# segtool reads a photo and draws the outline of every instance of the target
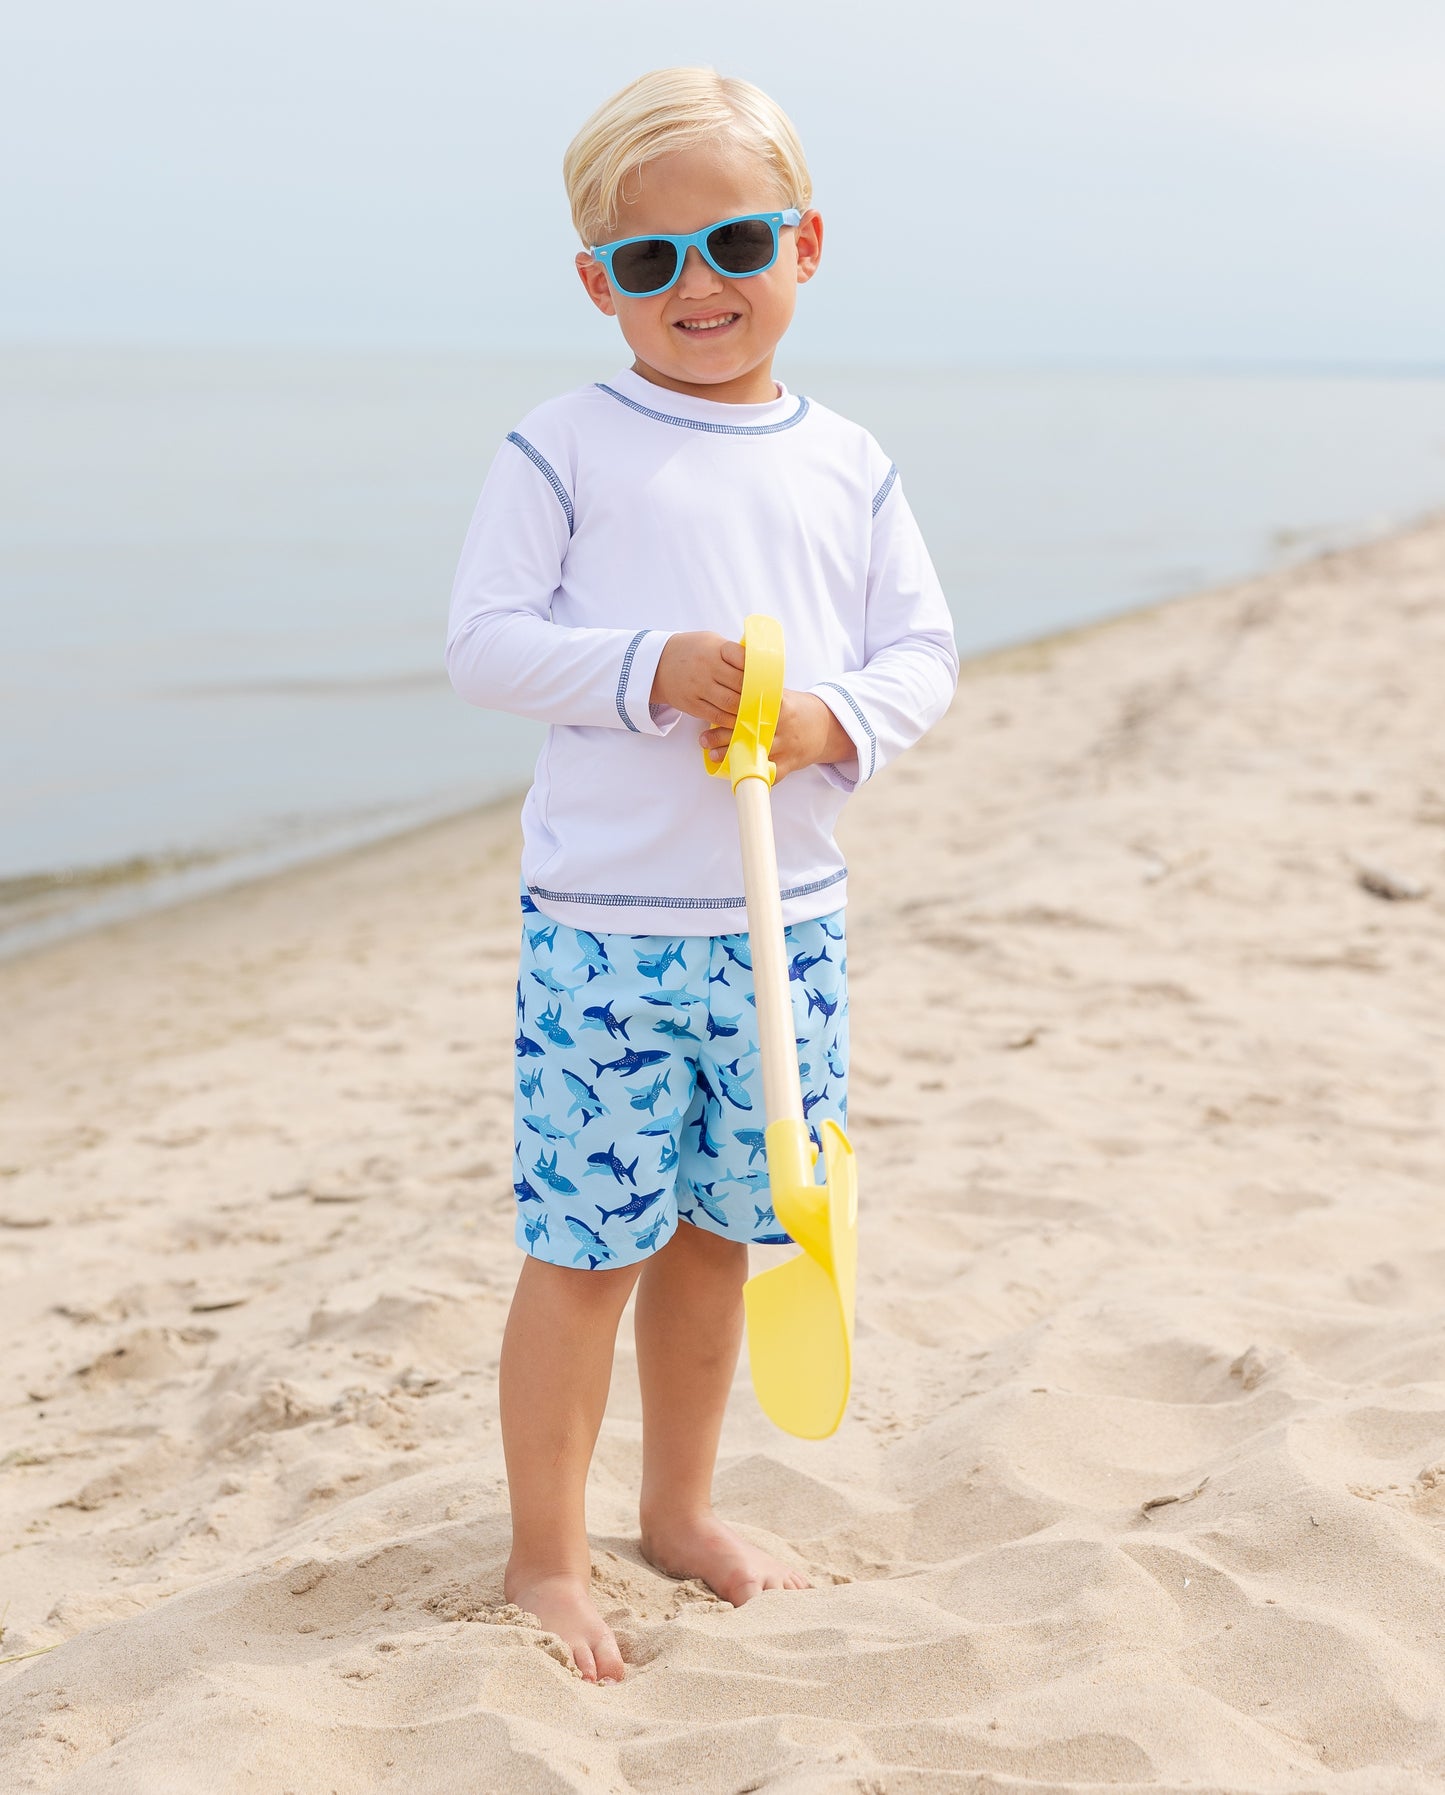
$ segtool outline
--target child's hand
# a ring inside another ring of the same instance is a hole
[[[740,644],[711,632],[678,632],[669,637],[659,659],[650,694],[651,703],[667,705],[722,729],[724,743],[731,734],[743,681],[744,653]]]
[[[810,765],[854,761],[858,750],[825,701],[813,694],[785,689],[782,695],[779,717],[770,756],[777,770],[778,781],[791,772]],[[719,762],[731,738],[733,725],[730,721],[726,726],[708,729],[699,738],[712,761]]]

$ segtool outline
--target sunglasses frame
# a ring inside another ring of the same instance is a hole
[[[588,245],[589,251],[604,268],[614,289],[625,297],[652,297],[667,291],[676,284],[684,268],[688,247],[696,247],[706,263],[727,280],[750,278],[771,268],[777,260],[781,227],[796,226],[801,222],[802,212],[794,207],[782,211],[741,215],[720,220],[694,233],[682,234],[652,232],[600,245]],[[709,252],[706,239],[714,232],[731,224],[754,221],[767,223],[772,229],[772,255],[761,267],[741,273],[722,268]],[[635,243],[668,241],[674,248],[677,258],[674,274],[666,283],[643,292],[635,292],[619,284],[613,273],[612,260],[616,252]]]

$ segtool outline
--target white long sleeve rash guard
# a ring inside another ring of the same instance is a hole
[[[662,389],[630,370],[542,403],[501,444],[484,484],[460,559],[451,601],[447,663],[454,690],[468,702],[540,720],[550,725],[523,809],[523,882],[545,915],[579,929],[637,934],[713,935],[747,927],[738,833],[729,782],[707,776],[697,738],[705,724],[649,700],[658,660],[671,632],[709,630],[736,639],[752,611],[776,616],[784,632],[787,686],[816,693],[835,714],[857,751],[848,763],[802,768],[774,786],[773,809],[786,924],[828,914],[846,902],[846,871],[833,831],[846,796],[919,738],[945,711],[956,686],[958,661],[949,609],[893,465],[865,429],[780,385],[777,399],[756,405],[708,401]]]

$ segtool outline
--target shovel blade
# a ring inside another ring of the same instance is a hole
[[[804,1248],[797,1256],[750,1279],[744,1287],[752,1381],[760,1405],[775,1425],[799,1438],[822,1439],[835,1432],[845,1411],[850,1388],[857,1252],[857,1191],[855,1155],[842,1131],[829,1120],[821,1128],[826,1184],[807,1184],[791,1194],[775,1185],[774,1202],[779,1218]]]

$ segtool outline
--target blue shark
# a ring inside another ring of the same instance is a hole
[[[838,1051],[836,1045],[828,1047],[827,1056],[827,1062],[831,1075],[842,1078],[846,1072],[846,1065]]]
[[[730,982],[727,975],[727,968],[725,964],[714,974],[709,974],[708,984],[720,984],[731,989]]]
[[[570,998],[579,990],[583,989],[581,985],[567,985],[550,970],[545,971],[534,968],[531,972],[531,977],[548,992],[555,996],[566,996]]]
[[[529,1114],[522,1117],[523,1124],[545,1141],[552,1142],[565,1139],[569,1145],[575,1146],[578,1131],[569,1132],[559,1127],[546,1116],[540,1117]]]
[[[650,1065],[654,1065],[669,1058],[665,1050],[639,1049],[629,1047],[627,1052],[614,1061],[605,1063],[590,1059],[598,1075],[605,1071],[616,1071],[621,1077],[629,1076]]]
[[[660,954],[651,955],[637,954],[637,971],[642,978],[656,979],[660,986],[669,967],[674,964],[686,971],[683,942],[679,940],[672,943]]]
[[[626,1181],[636,1188],[635,1170],[638,1163],[637,1157],[628,1165],[621,1161],[616,1152],[615,1142],[605,1151],[594,1152],[588,1155],[588,1171],[585,1175],[612,1175],[619,1185]]]
[[[748,1165],[752,1164],[759,1154],[765,1153],[765,1132],[761,1129],[748,1128],[733,1131],[733,1138],[749,1149]]]
[[[540,1203],[545,1201],[523,1174],[514,1182],[513,1189],[520,1203]]]
[[[679,1154],[672,1140],[667,1140],[664,1145],[660,1155],[658,1169],[660,1175],[675,1168],[679,1163]]]
[[[808,1002],[807,1013],[811,1015],[815,1007],[821,1011],[825,1018],[831,1019],[838,1007],[838,998],[829,999],[820,992],[804,986]]]
[[[789,981],[800,982],[804,980],[808,971],[821,962],[831,960],[826,947],[817,954],[811,956],[801,951],[795,955],[789,965]]]
[[[666,1214],[656,1218],[647,1229],[633,1235],[634,1244],[642,1251],[649,1253],[655,1248],[659,1234],[666,1222]]]
[[[671,1018],[665,1018],[654,1024],[654,1031],[674,1039],[687,1039],[701,1044],[701,1037],[695,1034],[687,1024]]]
[[[706,1074],[700,1066],[696,1068],[695,1079],[697,1089],[701,1091],[704,1097],[706,1114],[708,1106],[715,1106],[720,1114],[722,1110],[722,1103]]]
[[[799,1066],[799,1079],[805,1081],[810,1077],[812,1068],[810,1062],[800,1061]]]
[[[549,1220],[546,1214],[542,1214],[535,1218],[527,1218],[524,1223],[524,1230],[526,1239],[529,1246],[535,1245],[538,1239],[546,1239],[550,1241],[549,1226]]]
[[[606,1106],[601,1102],[592,1086],[571,1070],[563,1069],[563,1081],[575,1099],[567,1112],[568,1116],[580,1112],[583,1118],[581,1126],[585,1127],[593,1118],[606,1112]]]
[[[520,1032],[514,1044],[516,1052],[519,1058],[534,1057],[545,1057],[545,1051],[540,1045]]]
[[[581,1025],[581,1029],[605,1030],[609,1037],[627,1039],[628,1018],[616,1018],[612,1013],[612,999],[605,1004],[590,1006],[583,1011],[584,1020]]]
[[[694,1182],[691,1186],[691,1193],[697,1206],[713,1221],[724,1228],[728,1220],[718,1205],[718,1201],[713,1194],[714,1188],[713,1184],[699,1185]]]
[[[823,1090],[817,1093],[805,1093],[803,1099],[804,1120],[809,1118],[814,1107],[828,1098],[829,1092],[828,1087],[825,1083]]]
[[[737,946],[730,945],[730,937],[718,937],[718,943],[730,960],[748,970],[752,970],[752,965],[750,945],[746,937],[736,937],[742,944]]]
[[[641,1001],[653,1006],[688,1007],[703,1003],[706,999],[681,989],[660,992],[656,994],[641,994]]]
[[[840,928],[836,930],[830,928],[825,920],[820,919],[819,925],[824,935],[833,940],[840,941],[844,940],[844,930]]]
[[[734,1107],[744,1110],[751,1110],[753,1106],[752,1098],[737,1071],[739,1061],[735,1059],[729,1066],[719,1065],[716,1069],[719,1082],[722,1088],[723,1094]]]
[[[719,1157],[719,1148],[710,1138],[707,1131],[707,1111],[706,1106],[703,1111],[690,1125],[698,1128],[698,1149],[703,1155],[715,1158]]]
[[[518,979],[516,989],[516,1012],[519,1025],[524,1024],[526,1019],[525,1004],[520,979]]]
[[[628,1223],[639,1220],[665,1193],[665,1187],[659,1187],[651,1192],[633,1194],[624,1205],[608,1210],[599,1205],[600,1225],[605,1225],[609,1219],[619,1219]]]
[[[646,1110],[650,1116],[654,1113],[656,1102],[664,1091],[670,1092],[670,1069],[657,1077],[650,1085],[639,1087],[628,1087],[631,1107],[637,1110]]]
[[[685,1119],[682,1111],[675,1108],[671,1114],[662,1118],[655,1118],[646,1126],[636,1131],[642,1136],[659,1136],[675,1134]]]
[[[595,977],[611,974],[612,970],[604,944],[596,935],[585,931],[576,931],[576,938],[583,957],[572,970],[579,971],[586,967],[588,974],[588,984]]]
[[[561,1005],[559,1000],[555,1005],[547,1007],[541,1015],[535,1019],[535,1026],[558,1046],[569,1047],[574,1045],[573,1037],[561,1024]]]
[[[707,1019],[707,1029],[709,1041],[719,1038],[737,1035],[742,1015],[729,1017],[710,1013]]]
[[[565,1195],[576,1194],[578,1187],[556,1169],[559,1149],[555,1149],[549,1164],[541,1151],[533,1170],[552,1190]]]
[[[765,1170],[732,1175],[729,1181],[754,1194],[770,1189],[770,1176]]]
[[[589,1262],[589,1269],[595,1269],[598,1265],[614,1259],[616,1254],[600,1235],[579,1218],[569,1215],[564,1218],[569,1230],[580,1245],[580,1250],[574,1257],[573,1264],[578,1266],[585,1257]]]
[[[519,1082],[520,1091],[530,1110],[534,1096],[540,1095],[545,1096],[542,1085],[544,1070],[540,1065],[532,1075],[523,1074]]]
[[[771,1205],[763,1206],[755,1205],[755,1227],[761,1227],[767,1224],[776,1224],[777,1218]]]
[[[525,930],[529,945],[534,953],[545,947],[550,951],[554,950],[557,933],[557,924],[554,923],[548,926]]]

